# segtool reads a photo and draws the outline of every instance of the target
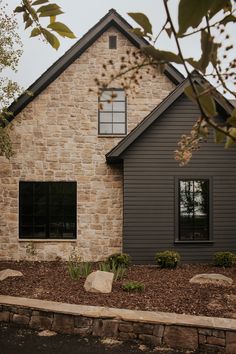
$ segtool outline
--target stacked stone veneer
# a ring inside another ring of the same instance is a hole
[[[39,330],[52,330],[59,333],[77,334],[83,336],[113,337],[122,340],[139,340],[150,345],[168,347],[175,349],[195,350],[200,349],[216,353],[236,353],[236,321],[231,319],[212,318],[173,314],[136,311],[77,305],[72,305],[36,300],[22,299],[23,303],[27,301],[35,305],[29,306],[16,305],[17,301],[21,301],[21,299],[13,298],[14,305],[7,304],[0,306],[0,322],[9,322],[19,326],[24,326]]]
[[[35,243],[36,259],[41,260],[54,260],[57,256],[67,260],[73,246],[77,246],[84,260],[99,260],[114,252],[122,250],[122,166],[110,167],[105,163],[105,154],[120,141],[121,137],[98,137],[98,98],[96,92],[89,92],[89,88],[96,90],[94,78],[100,76],[103,70],[101,65],[112,59],[119,68],[120,62],[119,58],[126,53],[127,49],[135,49],[131,43],[120,33],[114,28],[110,28],[54,81],[19,114],[13,121],[11,135],[15,156],[9,161],[2,156],[0,160],[0,259],[22,259],[27,258],[26,249],[27,242],[18,241],[19,234],[18,225],[19,181],[77,181],[77,242],[65,241],[45,241]],[[139,92],[128,96],[127,101],[128,133],[132,130],[154,107],[164,99],[173,88],[173,84],[163,74],[159,73],[153,79],[153,72],[147,73],[143,71]],[[108,50],[108,38],[112,34],[117,35],[118,50]],[[115,82],[112,87],[121,87],[120,82]]]

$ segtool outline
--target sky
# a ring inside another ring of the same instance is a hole
[[[77,37],[76,40],[67,39],[61,37],[60,41],[61,45],[58,51],[54,49],[48,44],[37,38],[29,38],[30,30],[25,30],[21,18],[22,14],[17,16],[19,27],[18,31],[21,37],[23,44],[23,54],[21,58],[17,74],[10,77],[26,89],[51,65],[60,57],[79,39],[112,8],[116,9],[130,24],[136,27],[135,22],[128,16],[127,12],[143,12],[148,16],[153,26],[153,32],[157,34],[165,22],[165,11],[161,0],[82,0],[51,0],[52,4],[55,1],[63,10],[64,14],[57,17],[57,20],[64,23],[70,27]],[[200,46],[199,37],[195,35],[195,38],[188,38],[183,46],[184,53],[187,57],[192,56],[198,59],[200,54]],[[175,51],[176,49],[172,38],[171,42],[166,34],[160,37],[158,47],[162,49]],[[178,0],[169,0],[170,10],[174,17],[177,18],[177,10]],[[8,12],[13,11],[16,6],[20,4],[20,0],[2,0],[8,3]],[[236,32],[234,32],[234,43],[236,39]],[[182,67],[178,68],[184,73]]]

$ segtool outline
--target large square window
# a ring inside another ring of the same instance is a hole
[[[99,119],[98,126],[99,124],[98,131],[99,135],[126,135],[127,131],[126,125],[126,96],[124,90],[118,89],[109,89],[104,90],[99,98]]]
[[[76,182],[20,182],[19,189],[19,237],[22,239],[72,239],[76,238]]]
[[[179,226],[178,231],[178,241],[205,241],[209,240],[209,179],[182,179],[178,181],[178,222]]]

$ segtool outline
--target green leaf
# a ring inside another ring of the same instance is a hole
[[[232,112],[231,116],[227,119],[227,123],[234,127],[236,127],[236,107]]]
[[[213,39],[207,31],[203,30],[201,32],[201,43],[202,55],[200,61],[200,65],[201,71],[205,74],[206,69],[209,64],[212,50],[213,40]]]
[[[225,17],[225,18],[220,21],[220,23],[224,25],[224,26],[229,23],[231,22],[235,23],[233,22],[236,22],[236,17],[233,15],[231,14]]]
[[[176,54],[168,51],[165,51],[159,50],[150,45],[150,46],[143,47],[142,49],[146,55],[150,56],[154,59],[158,61],[169,62],[173,62],[178,64],[182,64],[182,61],[179,55]]]
[[[148,34],[152,34],[152,26],[148,18],[145,14],[141,13],[128,13],[129,16],[137,23],[142,27],[144,31],[144,35]]]
[[[165,30],[169,38],[171,38],[172,32],[172,30],[170,26],[169,28],[165,28]]]
[[[144,36],[144,32],[139,28],[135,28],[131,30],[133,33],[140,37],[143,37]]]
[[[33,7],[35,5],[40,5],[44,3],[48,3],[50,1],[46,0],[37,0],[32,3]]]
[[[63,37],[73,38],[77,38],[76,37],[72,31],[64,24],[60,22],[56,22],[49,24],[47,27],[51,29],[56,32]]]
[[[227,135],[225,146],[225,148],[228,148],[234,144],[235,144],[235,141],[229,137]],[[236,137],[236,128],[230,128],[229,131],[230,135],[234,137],[235,139]]]
[[[215,101],[211,94],[207,92],[208,93],[202,93],[207,89],[198,85],[195,85],[195,87],[197,94],[199,102],[203,111],[206,116],[211,118],[215,116],[217,114],[216,109]],[[197,98],[194,91],[193,90],[192,86],[188,86],[184,91],[187,96],[188,97],[193,101],[197,102]]]
[[[214,0],[211,6],[210,11],[210,18],[214,17],[216,14],[222,10],[226,11],[224,12],[232,10],[232,5],[230,0]]]
[[[33,24],[33,20],[30,18],[26,21],[25,28],[26,29],[29,27]]]
[[[215,132],[215,141],[216,143],[220,143],[223,142],[226,136],[224,133],[215,129],[214,134]]]
[[[23,21],[26,22],[27,22],[28,18],[29,20],[29,16],[28,12],[24,12],[23,17]]]
[[[31,37],[35,37],[42,34],[41,30],[38,28],[34,28],[31,32],[30,38]]]
[[[17,6],[14,10],[14,13],[18,13],[26,11],[25,10],[25,8],[21,6]]]
[[[60,42],[56,36],[47,30],[45,29],[43,29],[42,32],[44,36],[47,41],[53,48],[57,50],[59,48],[60,44]]]
[[[180,0],[179,4],[178,13],[178,18],[179,30],[178,35],[180,36],[186,32],[189,27],[191,27],[195,28],[200,24],[202,20],[207,14],[212,5],[215,0]]]
[[[65,13],[59,9],[58,10],[54,10],[46,12],[40,13],[39,17],[51,17],[59,15]]]
[[[37,11],[38,14],[39,12],[39,17],[50,17],[59,15],[63,13],[60,8],[57,4],[51,4],[40,7]]]

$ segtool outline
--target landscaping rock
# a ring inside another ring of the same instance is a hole
[[[85,282],[84,287],[87,292],[98,293],[110,293],[112,290],[112,286],[114,275],[113,273],[109,272],[100,271],[98,270],[89,274]]]
[[[203,284],[209,284],[226,285],[232,285],[233,281],[232,278],[227,277],[221,274],[215,274],[211,273],[213,274],[200,274],[196,275],[190,279],[190,283]]]
[[[0,272],[0,281],[2,281],[7,278],[10,277],[23,276],[23,274],[19,271],[14,270],[10,269],[6,269],[1,271]]]

